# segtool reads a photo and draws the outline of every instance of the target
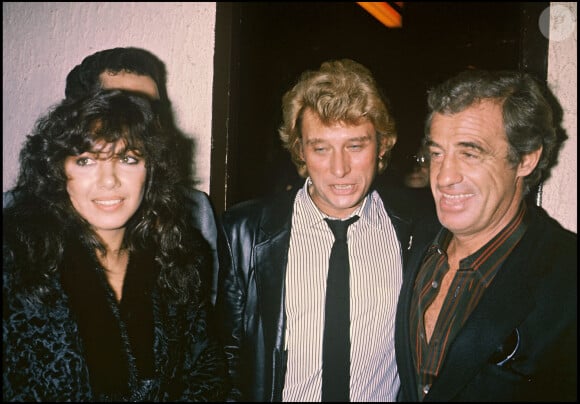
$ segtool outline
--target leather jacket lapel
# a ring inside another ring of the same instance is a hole
[[[288,257],[289,239],[290,235],[289,228],[266,240],[255,247],[256,271],[256,281],[258,289],[258,295],[261,299],[258,303],[263,320],[264,328],[264,335],[266,343],[271,342],[274,344],[282,342],[283,319],[284,309],[283,305],[284,281]]]
[[[271,378],[267,377],[271,384],[271,388],[264,387],[264,392],[268,391],[269,401],[281,401],[281,394],[283,386],[286,364],[286,359],[284,348],[285,326],[286,326],[284,297],[285,293],[285,278],[288,256],[291,221],[293,210],[293,204],[298,189],[271,203],[267,204],[262,215],[262,220],[254,251],[254,263],[258,302],[258,308],[262,322],[265,357],[272,357],[264,363],[272,363]]]

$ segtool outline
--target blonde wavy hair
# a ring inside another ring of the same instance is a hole
[[[301,120],[305,110],[309,109],[317,114],[323,124],[328,125],[339,122],[354,125],[368,121],[372,123],[376,131],[377,142],[380,150],[386,152],[381,156],[377,156],[378,172],[385,171],[390,153],[397,140],[397,135],[395,122],[388,107],[388,102],[382,93],[371,73],[366,67],[350,59],[343,59],[324,62],[318,70],[304,72],[294,86],[283,95],[282,102],[283,123],[279,129],[279,135],[284,148],[288,150],[300,176],[307,177],[308,173],[300,152],[302,135],[301,130]]]

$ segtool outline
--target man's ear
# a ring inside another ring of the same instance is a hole
[[[521,177],[525,177],[531,173],[534,170],[538,163],[542,153],[543,147],[539,147],[538,149],[527,154],[523,156],[521,161],[518,165],[517,172],[517,176]]]

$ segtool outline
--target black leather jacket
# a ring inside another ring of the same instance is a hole
[[[217,290],[217,279],[219,266],[218,262],[217,245],[217,219],[213,207],[207,194],[202,191],[194,189],[186,189],[185,193],[187,201],[190,205],[190,209],[193,225],[196,228],[200,231],[203,237],[208,243],[212,252],[213,269],[211,274],[206,274],[207,278],[203,280],[206,284],[211,285],[210,296],[211,303],[215,305]]]
[[[229,400],[252,401],[281,401],[286,368],[286,358],[284,350],[285,319],[284,294],[284,283],[289,245],[293,204],[297,189],[290,192],[266,199],[243,202],[229,209],[223,214],[218,236],[218,252],[220,263],[220,270],[216,308],[228,362],[233,385]],[[404,264],[412,226],[409,214],[400,213],[408,202],[404,197],[398,195],[398,189],[378,190],[393,224],[402,247]]]

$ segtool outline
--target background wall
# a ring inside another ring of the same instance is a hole
[[[577,2],[552,2],[551,6],[550,25],[550,37],[548,63],[548,82],[553,92],[563,107],[563,126],[568,137],[559,155],[558,164],[552,171],[552,176],[545,184],[543,191],[542,206],[560,222],[563,226],[577,233],[577,115]]]
[[[18,170],[18,153],[25,136],[31,130],[36,119],[64,96],[65,75],[86,56],[99,50],[117,46],[137,46],[150,50],[166,63],[168,74],[168,92],[173,104],[178,126],[182,131],[196,140],[195,171],[199,180],[198,188],[208,193],[210,176],[212,91],[216,4],[209,2],[196,3],[180,2],[160,3],[110,2],[61,3],[53,2],[43,3],[3,2],[3,192],[13,186]],[[568,229],[577,232],[577,2],[553,2],[551,7],[549,31],[551,39],[549,47],[548,82],[564,109],[563,125],[568,136],[560,155],[558,164],[544,187],[542,206]]]
[[[213,68],[215,17],[215,3],[161,2],[47,2],[41,3],[3,2],[3,192],[13,186],[18,170],[18,154],[25,136],[32,129],[36,119],[64,97],[65,80],[68,72],[86,56],[100,50],[120,46],[132,46],[144,48],[155,54],[165,63],[168,74],[168,94],[173,106],[178,127],[187,135],[195,139],[196,148],[194,173],[199,180],[198,189],[209,192]]]

